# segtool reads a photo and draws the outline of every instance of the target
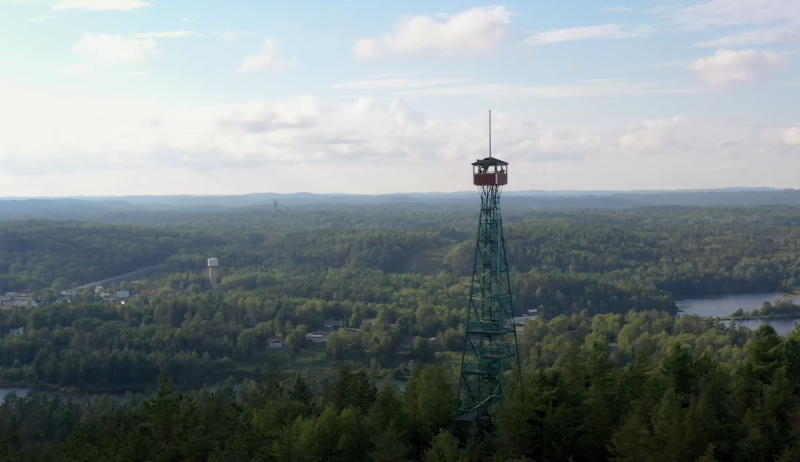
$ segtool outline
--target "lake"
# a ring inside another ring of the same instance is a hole
[[[679,310],[678,317],[685,315],[696,315],[706,317],[721,317],[731,315],[736,309],[751,310],[761,308],[764,301],[773,302],[782,298],[788,299],[800,305],[800,295],[785,297],[779,292],[767,292],[763,293],[737,294],[675,301]],[[765,323],[771,325],[780,335],[784,335],[795,329],[795,322],[800,322],[800,319],[753,319],[736,321],[737,325],[745,326],[751,329],[757,329],[760,325]]]

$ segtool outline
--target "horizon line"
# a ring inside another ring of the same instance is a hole
[[[290,196],[295,195],[330,196],[352,196],[373,197],[411,195],[443,195],[470,194],[474,192],[470,190],[463,190],[459,191],[397,192],[375,194],[363,193],[339,193],[335,192],[315,193],[303,191],[289,193],[269,192],[257,192],[234,194],[134,194],[112,195],[75,195],[53,196],[0,196],[0,200],[67,199],[99,198],[106,199],[137,197],[239,197],[261,195]],[[619,194],[665,193],[719,192],[750,191],[798,191],[798,189],[790,188],[780,188],[761,186],[730,186],[732,187],[706,188],[662,189],[642,189],[622,190],[604,189],[578,190],[574,189],[554,190],[537,189],[504,191],[508,193],[518,194],[531,193],[546,193],[550,194],[567,193],[583,193],[587,195],[594,193]]]

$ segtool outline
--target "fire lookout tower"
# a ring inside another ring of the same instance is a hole
[[[481,200],[480,216],[476,246],[464,351],[462,359],[458,397],[454,426],[457,437],[464,443],[469,439],[473,426],[482,434],[493,434],[490,412],[494,404],[503,404],[507,379],[519,380],[520,367],[510,288],[510,281],[506,256],[499,200],[503,185],[507,185],[508,173],[508,163],[493,157],[489,156],[473,163],[473,182],[479,188]]]

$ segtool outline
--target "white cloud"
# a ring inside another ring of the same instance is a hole
[[[668,12],[679,23],[689,28],[696,29],[745,25],[760,25],[786,23],[798,24],[800,20],[800,3],[796,0],[712,0],[704,3],[674,9]]]
[[[800,145],[800,127],[794,127],[786,130],[783,134],[782,138],[785,144],[794,146],[795,145]]]
[[[596,26],[579,27],[543,32],[538,33],[523,40],[523,43],[529,45],[539,45],[570,41],[575,41],[601,39],[615,39],[637,37],[645,35],[651,32],[651,28],[647,27],[630,28],[626,29],[619,25],[613,24]]]
[[[619,145],[623,153],[646,154],[650,154],[662,151],[668,147],[674,146],[679,141],[679,136],[678,131],[682,126],[684,119],[678,116],[667,119],[651,120],[646,120],[632,127],[625,133],[619,137]]]
[[[227,31],[222,34],[222,40],[225,42],[233,42],[238,40],[238,36],[235,32],[229,31]]]
[[[266,39],[263,44],[260,52],[255,55],[246,56],[240,66],[240,72],[266,71],[271,72],[278,72],[293,68],[297,66],[297,60],[293,58],[286,60],[276,58],[277,44],[271,39]]]
[[[606,7],[602,8],[603,13],[604,12],[611,12],[609,13],[618,12],[631,12],[635,11],[633,9],[629,7],[620,6],[616,6],[614,7]]]
[[[755,29],[744,32],[740,34],[728,36],[706,42],[695,44],[696,47],[735,47],[774,44],[784,44],[800,42],[800,27],[792,29],[783,29],[779,28],[763,29]]]
[[[385,55],[414,55],[427,54],[445,56],[487,52],[493,50],[505,40],[507,33],[507,27],[512,14],[502,6],[476,8],[453,15],[441,15],[445,21],[440,21],[429,16],[409,16],[402,19],[395,25],[393,32],[385,35],[380,39],[368,38],[359,40],[354,49],[355,56],[360,59],[370,59]]]
[[[138,0],[64,0],[54,5],[53,9],[58,11],[70,9],[91,10],[111,10],[132,11],[142,7],[151,6],[153,4]]]
[[[471,187],[468,162],[486,154],[486,117],[444,120],[427,117],[400,100],[387,105],[366,97],[340,107],[327,107],[311,95],[268,104],[258,101],[214,106],[175,106],[144,99],[94,101],[0,87],[0,125],[5,129],[0,141],[0,195],[42,194],[53,189],[61,194],[184,193],[238,193],[270,190],[369,193],[422,190],[463,190]],[[799,129],[753,127],[723,121],[655,117],[638,123],[599,127],[575,126],[565,129],[499,112],[493,113],[493,137],[496,156],[512,163],[512,187],[519,189],[610,189],[702,187],[791,183],[800,166],[800,156],[785,155],[800,152]],[[710,173],[723,169],[725,177]],[[462,171],[463,175],[441,174]],[[785,167],[776,171],[777,162]],[[343,177],[360,181],[341,181]]]
[[[735,50],[720,49],[712,56],[696,60],[689,68],[696,72],[699,80],[711,86],[725,86],[737,83],[746,83],[767,75],[783,67],[787,60],[780,54],[773,52],[763,52],[751,50],[733,51]]]
[[[139,63],[157,54],[157,46],[154,38],[127,38],[120,35],[98,34],[84,34],[82,40],[72,49],[86,59],[97,64],[108,65],[134,64]]]
[[[168,32],[145,33],[137,33],[132,35],[132,37],[137,38],[180,38],[195,35],[195,33],[191,31],[166,31]]]

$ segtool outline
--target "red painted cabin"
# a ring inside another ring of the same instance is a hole
[[[508,163],[493,157],[486,157],[488,158],[478,160],[472,164],[473,168],[474,184],[478,186],[506,185],[508,182]]]

